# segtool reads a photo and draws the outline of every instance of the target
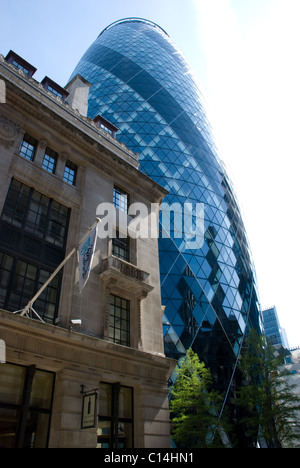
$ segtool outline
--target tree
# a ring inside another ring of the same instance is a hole
[[[219,419],[219,412],[223,399],[218,393],[211,389],[212,379],[210,370],[206,368],[204,363],[200,362],[198,355],[189,349],[185,357],[179,364],[177,370],[177,377],[172,389],[170,405],[172,429],[172,436],[178,447],[191,448],[209,448],[218,446],[223,446],[219,434],[223,429],[223,425]]]
[[[247,427],[248,435],[254,437],[259,436],[271,448],[295,447],[300,441],[300,425],[297,421],[297,414],[300,410],[300,399],[294,392],[295,385],[290,385],[288,381],[288,374],[282,367],[282,356],[278,355],[275,349],[267,340],[265,336],[257,334],[253,329],[246,339],[241,355],[240,368],[244,376],[244,385],[238,390],[238,404],[244,411],[245,416],[243,420]]]

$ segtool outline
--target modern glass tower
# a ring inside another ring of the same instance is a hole
[[[70,78],[80,74],[91,83],[88,116],[93,119],[99,114],[119,128],[117,138],[140,156],[141,170],[169,191],[165,201],[169,204],[177,203],[179,207],[191,202],[193,209],[201,202],[204,206],[204,244],[190,248],[188,244],[171,233],[169,238],[159,238],[162,302],[166,306],[163,321],[166,356],[177,358],[184,356],[188,348],[192,347],[211,370],[217,389],[222,390],[227,396],[232,383],[243,338],[248,326],[259,328],[259,310],[254,271],[242,219],[231,184],[216,151],[198,87],[188,64],[165,31],[155,23],[139,18],[126,18],[110,25],[103,31],[83,56]]]
[[[280,345],[288,349],[289,347],[288,341],[285,332],[285,330],[281,327],[277,312],[277,310],[275,306],[262,310],[262,319],[264,331],[265,336],[267,337],[272,345]]]

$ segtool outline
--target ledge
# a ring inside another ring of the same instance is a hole
[[[139,364],[153,368],[160,369],[162,373],[172,371],[176,362],[158,353],[154,353],[114,344],[108,341],[55,326],[17,315],[11,312],[0,309],[0,337],[6,342],[7,362],[15,362],[15,359],[11,360],[12,356],[23,356],[27,355],[29,360],[30,356],[39,362],[50,365],[54,371],[71,366],[87,368],[101,368],[103,363],[106,369],[108,360],[115,360],[123,363],[121,367],[131,362],[135,365]],[[135,368],[131,368],[129,374],[134,374]],[[105,362],[102,360],[105,355]]]
[[[146,297],[148,293],[154,289],[149,283],[148,281],[150,274],[138,268],[134,265],[118,258],[114,256],[111,256],[104,259],[101,266],[100,278],[103,280],[107,287],[111,287],[116,284],[121,288],[123,288],[140,298]]]

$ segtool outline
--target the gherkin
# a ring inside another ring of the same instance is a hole
[[[186,249],[186,245],[177,239],[159,238],[162,302],[166,307],[163,319],[165,347],[165,352],[168,357],[178,358],[185,354],[188,348],[192,347],[211,370],[217,389],[222,390],[228,399],[244,334],[249,325],[259,329],[259,310],[254,271],[242,219],[230,182],[216,151],[198,87],[188,64],[165,31],[152,22],[137,18],[126,18],[110,25],[103,31],[83,56],[72,75],[80,74],[92,84],[90,91],[88,115],[93,118],[100,114],[119,128],[117,138],[133,151],[138,152],[141,170],[169,191],[166,201],[170,204],[204,203],[205,233],[204,244],[199,248]]]

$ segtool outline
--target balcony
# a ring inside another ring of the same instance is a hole
[[[116,288],[130,293],[140,299],[145,298],[153,288],[149,283],[149,273],[139,269],[134,265],[118,258],[114,256],[111,256],[103,259],[101,267],[100,277],[104,283],[108,288]]]

